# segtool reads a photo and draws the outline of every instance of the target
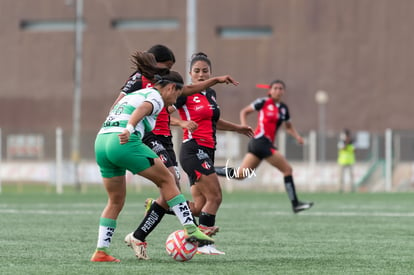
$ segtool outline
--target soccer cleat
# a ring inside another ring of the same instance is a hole
[[[292,207],[294,213],[297,213],[304,210],[310,209],[313,205],[315,203],[311,202],[301,202],[299,201],[297,205],[293,206]]]
[[[138,259],[147,260],[149,260],[150,259],[147,254],[146,247],[147,249],[147,243],[145,242],[143,242],[137,239],[133,236],[133,233],[127,234],[124,240],[126,244],[134,250],[135,254]]]
[[[145,206],[145,212],[144,217],[147,216],[148,213],[154,201],[155,200],[151,198],[147,198],[145,201],[144,208]]]
[[[219,227],[217,226],[213,226],[209,227],[207,226],[199,225],[198,227],[202,232],[208,236],[213,236],[219,231]]]
[[[197,249],[197,254],[214,255],[225,255],[225,252],[218,250],[215,245],[211,244],[209,245],[199,246]]]
[[[198,242],[200,246],[201,245],[213,244],[214,243],[214,239],[211,238],[205,234],[196,226],[191,224],[192,225],[185,225],[184,228],[186,239],[189,242]]]
[[[90,260],[92,262],[120,262],[120,260],[114,257],[109,255],[106,251],[97,249],[92,256]]]

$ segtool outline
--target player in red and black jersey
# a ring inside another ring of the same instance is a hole
[[[258,98],[251,104],[242,109],[240,113],[241,124],[246,126],[246,119],[247,115],[258,110],[258,121],[254,137],[249,141],[248,148],[248,152],[245,156],[239,168],[237,169],[225,167],[216,167],[217,174],[221,176],[229,176],[238,179],[243,179],[250,174],[243,171],[251,171],[257,168],[263,159],[281,171],[284,176],[285,187],[292,204],[292,208],[295,213],[311,208],[313,203],[302,202],[298,200],[292,175],[292,168],[285,158],[277,149],[273,144],[278,128],[284,123],[287,132],[296,139],[299,144],[303,144],[303,139],[298,133],[290,120],[290,115],[287,105],[280,101],[285,89],[285,83],[280,80],[275,80],[269,86],[268,97]]]
[[[199,220],[200,228],[207,234],[218,231],[218,227],[215,226],[215,218],[222,200],[222,193],[218,178],[214,169],[214,156],[216,144],[216,130],[234,131],[252,137],[254,133],[250,127],[232,123],[226,120],[220,119],[220,110],[216,100],[216,94],[214,90],[209,88],[201,92],[188,96],[182,96],[178,98],[176,104],[174,105],[179,112],[180,116],[183,121],[194,121],[199,127],[193,131],[184,128],[183,143],[181,147],[180,156],[180,163],[189,178],[195,209],[191,209],[196,216],[199,212]],[[203,53],[198,53],[192,56],[190,73],[193,84],[202,82],[210,78],[211,72],[211,63],[207,56]],[[212,245],[205,245],[198,248],[198,253],[209,254],[225,254]]]
[[[174,65],[176,60],[174,54],[171,49],[163,45],[158,44],[151,47],[147,52],[152,53],[157,63],[158,70],[154,71],[149,65],[143,68],[146,64],[139,64],[143,69],[139,68],[134,60],[135,56],[132,56],[132,61],[136,67],[134,71],[122,87],[119,95],[114,104],[114,105],[123,97],[128,94],[141,89],[151,87],[155,84],[154,74],[158,74],[162,75],[168,73],[169,69]],[[156,125],[152,131],[145,134],[143,142],[153,150],[160,158],[174,176],[177,186],[180,188],[179,180],[180,176],[177,165],[176,156],[173,147],[172,136],[170,128],[170,116],[167,110],[167,106],[165,106],[157,117]],[[203,90],[218,83],[225,83],[238,84],[230,75],[215,77],[194,85],[185,85],[181,94],[189,95]],[[175,118],[175,124],[185,128],[193,129],[198,126],[190,121],[180,121]],[[143,74],[141,71],[148,72]]]

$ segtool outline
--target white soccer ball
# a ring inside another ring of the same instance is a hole
[[[171,233],[168,237],[166,241],[166,248],[167,254],[177,261],[182,262],[191,260],[196,253],[198,247],[198,243],[187,242],[185,238],[185,234],[184,230],[178,230]]]

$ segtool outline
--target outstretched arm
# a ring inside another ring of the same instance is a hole
[[[213,77],[207,80],[194,84],[189,85],[185,85],[182,91],[182,95],[188,96],[205,90],[206,89],[216,84],[221,83],[232,84],[236,86],[240,83],[239,82],[234,80],[230,75],[223,75],[225,76],[221,76]]]
[[[303,139],[296,130],[293,125],[290,121],[286,121],[288,122],[285,122],[285,126],[286,132],[296,139],[298,143],[302,145],[304,144],[304,140]]]
[[[237,124],[221,119],[219,119],[216,125],[217,129],[220,130],[230,131],[234,131],[238,133],[243,134],[249,137],[253,137],[254,133],[251,127],[250,126]]]

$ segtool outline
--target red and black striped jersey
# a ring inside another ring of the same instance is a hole
[[[259,112],[257,126],[255,130],[255,138],[264,136],[270,140],[273,143],[278,129],[283,122],[289,121],[290,117],[289,112],[287,105],[281,102],[277,103],[274,103],[273,99],[269,97],[263,97],[255,100],[251,105],[255,110]]]
[[[191,132],[186,129],[183,130],[183,141],[194,139],[199,145],[215,149],[216,143],[216,125],[220,115],[220,110],[216,100],[216,92],[212,89],[209,88],[205,91],[189,96],[182,96],[178,98],[175,107],[179,112],[181,119],[188,121],[192,120],[198,124],[198,128],[193,132]]]
[[[125,95],[140,89],[146,88],[153,87],[154,84],[148,79],[139,72],[137,71],[130,76],[121,89],[121,92]],[[170,117],[167,111],[166,107],[164,107],[157,117],[156,124],[152,132],[156,135],[171,136],[170,123]]]

